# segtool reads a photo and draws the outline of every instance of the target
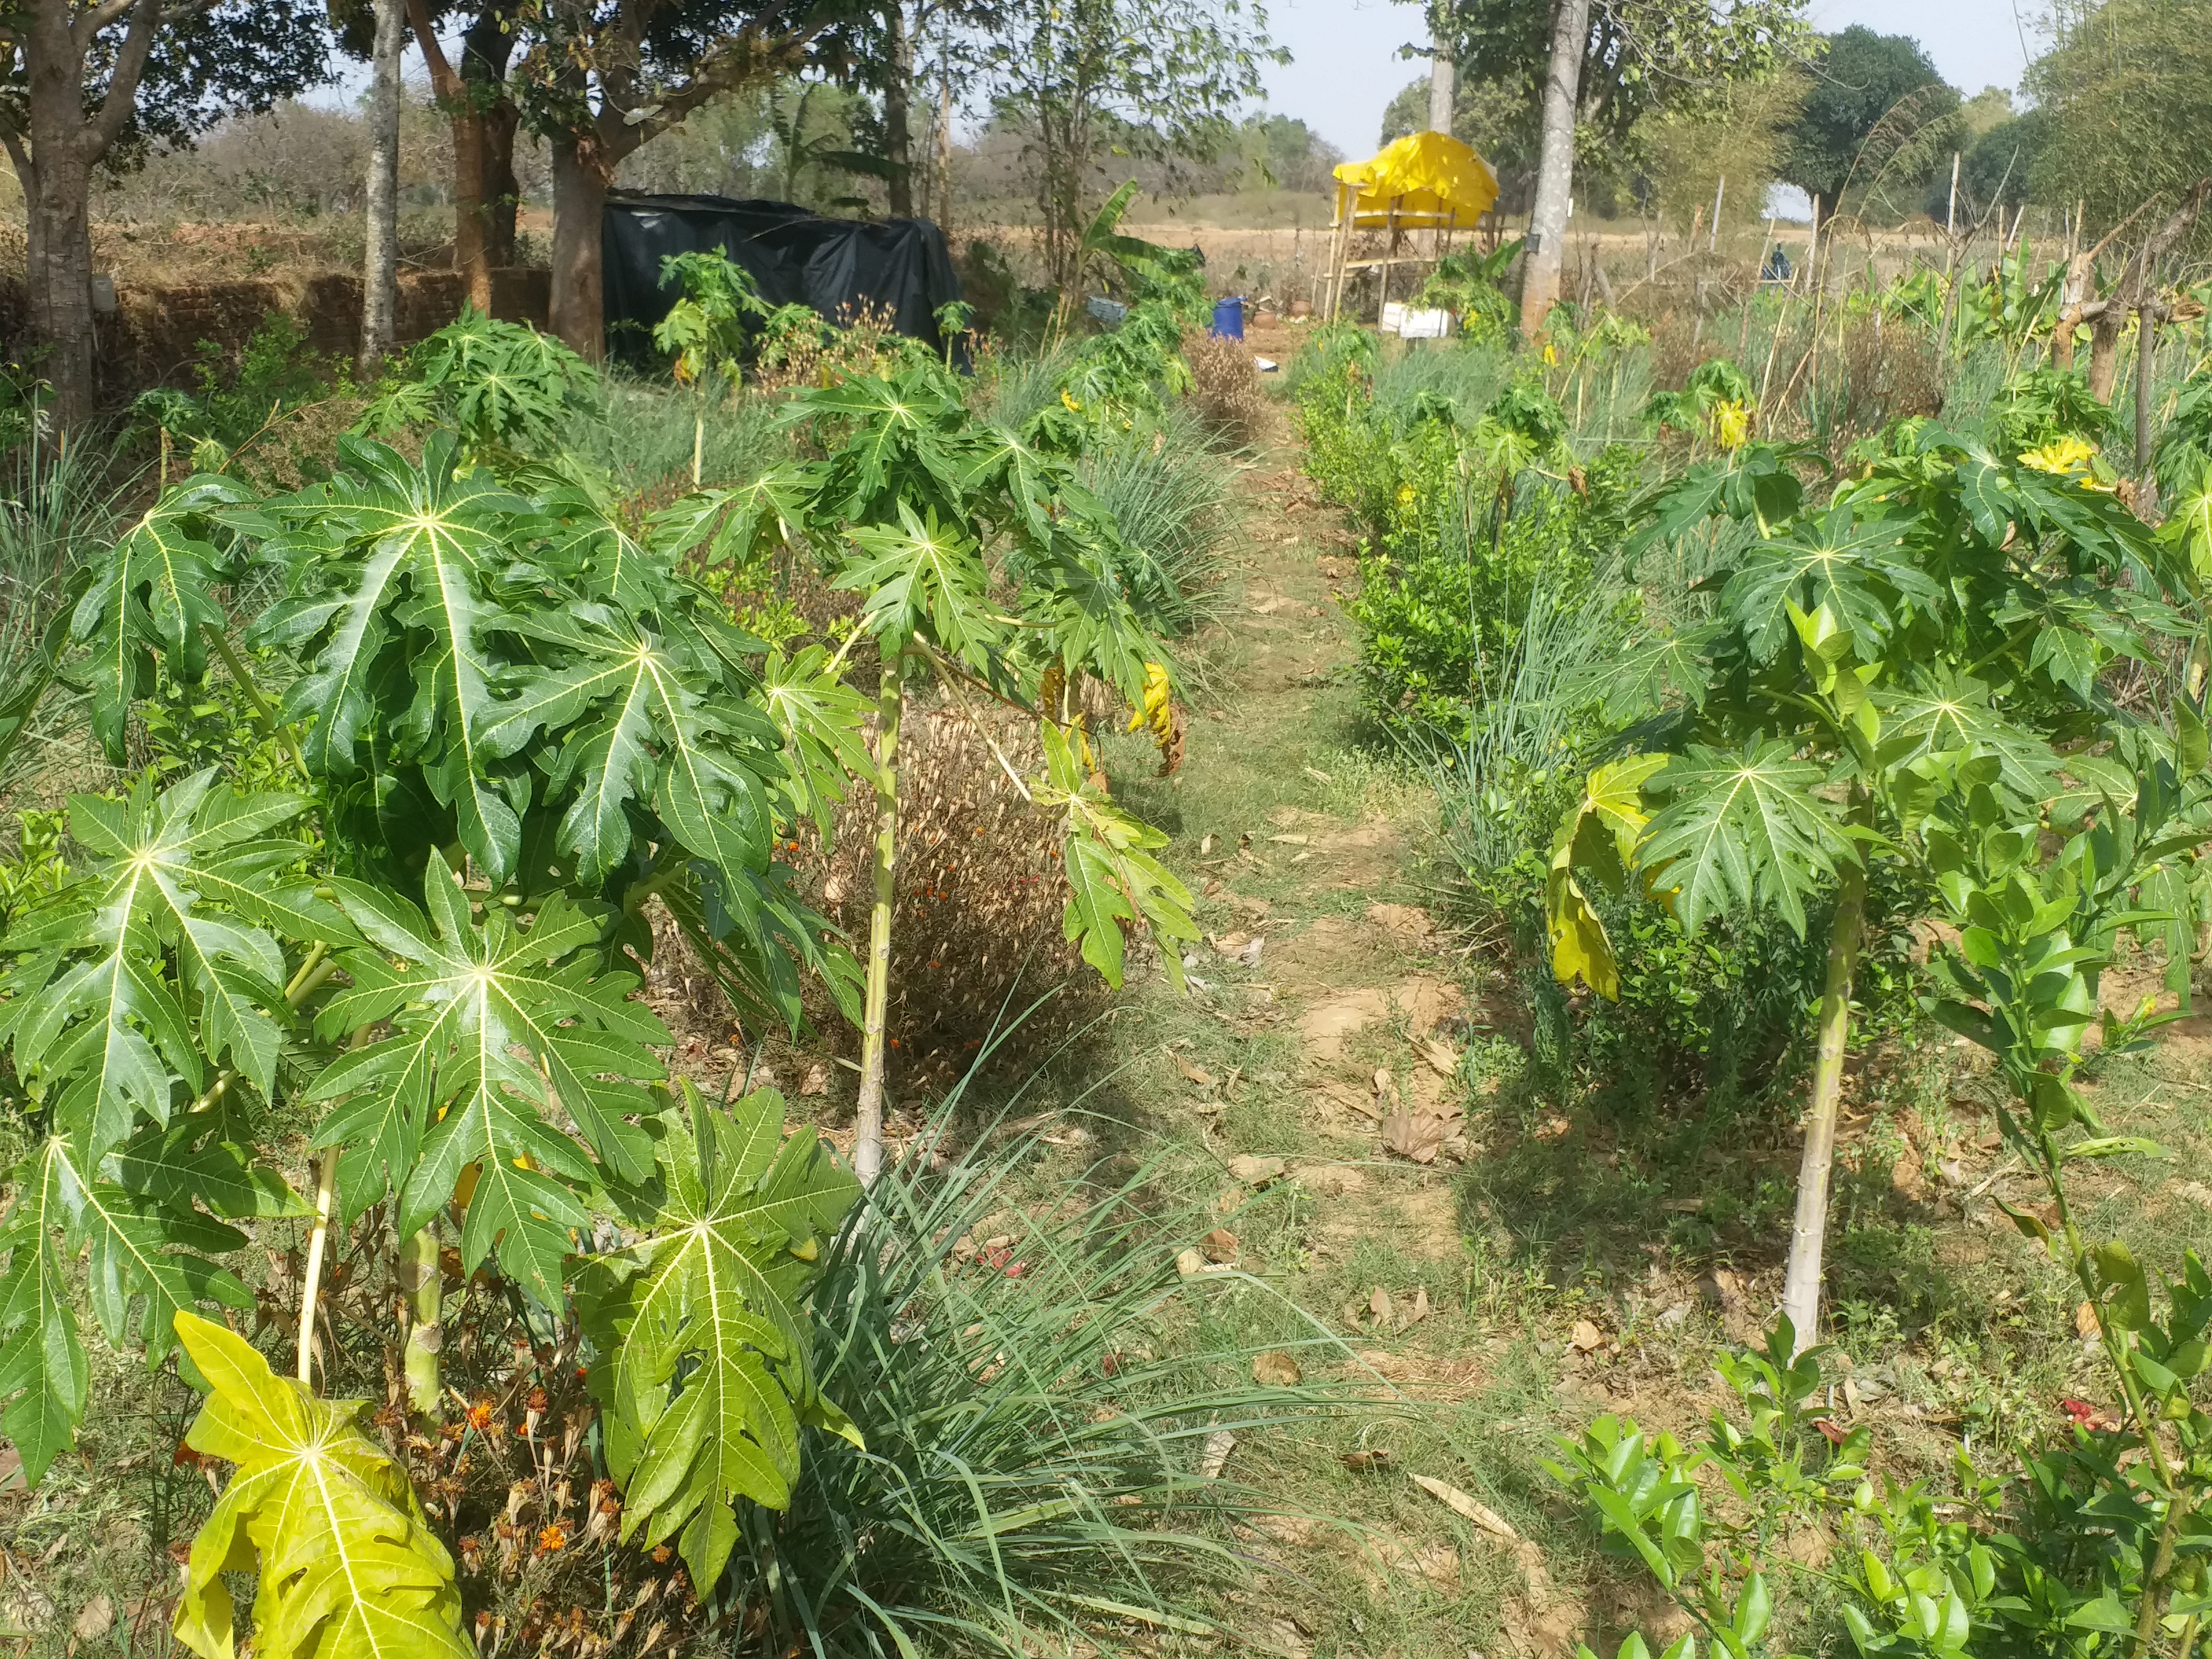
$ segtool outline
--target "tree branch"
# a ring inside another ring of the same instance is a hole
[[[97,161],[112,146],[135,109],[137,92],[163,13],[158,0],[136,0],[129,30],[117,55],[106,92],[97,112],[82,131],[87,161]]]
[[[724,92],[800,67],[805,49],[825,25],[820,23],[787,33],[765,46],[750,27],[705,57],[685,85],[665,95],[653,115],[626,130],[631,142],[619,150],[609,141],[609,153],[617,159],[630,153],[649,139],[680,124],[690,112]]]
[[[73,20],[70,27],[71,43],[81,54],[88,52],[100,32],[131,10],[139,0],[104,0]]]
[[[429,72],[434,92],[441,98],[452,98],[465,95],[465,90],[437,39],[424,0],[405,0],[410,23]]]

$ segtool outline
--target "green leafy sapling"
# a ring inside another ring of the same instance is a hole
[[[1124,928],[1148,927],[1159,939],[1168,972],[1180,979],[1177,942],[1197,937],[1188,891],[1152,854],[1160,838],[1118,811],[1095,784],[1088,738],[1064,696],[1042,694],[1089,675],[1137,707],[1160,704],[1156,731],[1171,730],[1164,653],[1121,588],[1114,525],[1067,465],[969,411],[959,380],[932,357],[880,375],[861,375],[796,394],[787,418],[805,424],[822,459],[786,468],[726,498],[731,507],[714,543],[714,556],[744,562],[794,535],[814,548],[837,586],[862,597],[860,633],[875,641],[881,663],[871,778],[877,799],[856,1168],[865,1182],[879,1171],[891,921],[896,891],[899,735],[910,680],[933,675],[956,702],[994,698],[1040,716],[1048,776],[1033,781],[1008,772],[1026,799],[1056,818],[1072,889],[1066,932],[1110,983],[1121,981]],[[828,783],[826,760],[851,754],[811,714],[836,705],[819,690],[787,702],[792,750],[818,792]]]
[[[665,256],[661,265],[661,287],[677,286],[680,295],[653,330],[653,344],[672,357],[672,371],[678,386],[690,390],[694,402],[696,431],[690,479],[695,489],[701,486],[707,377],[718,374],[726,386],[736,387],[741,376],[740,359],[751,325],[754,329],[771,313],[750,274],[716,249]]]
[[[1653,638],[1603,671],[1596,687],[1618,717],[1647,716],[1639,746],[1666,762],[1632,778],[1638,797],[1605,809],[1626,840],[1583,833],[1601,787],[1619,790],[1618,771],[1599,774],[1560,831],[1547,902],[1557,966],[1608,989],[1611,951],[1580,883],[1620,890],[1632,869],[1641,890],[1666,899],[1686,929],[1734,908],[1769,908],[1802,932],[1816,900],[1833,902],[1814,1079],[1784,1305],[1801,1343],[1815,1336],[1834,1127],[1871,864],[1924,865],[1916,830],[1928,803],[1972,757],[1993,761],[1992,787],[2011,810],[2028,811],[2061,792],[2061,755],[2106,718],[2096,678],[2118,657],[2154,667],[2191,628],[2165,597],[2185,592],[2183,572],[2141,523],[2087,474],[1992,450],[1982,439],[1906,423],[1888,452],[1818,505],[1781,452],[1759,442],[1693,468],[1656,498],[1642,544],[1686,533],[1711,518],[1735,521],[1708,618]]]

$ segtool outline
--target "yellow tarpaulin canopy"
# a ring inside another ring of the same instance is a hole
[[[1348,210],[1358,229],[1470,228],[1492,206],[1499,192],[1496,176],[1488,164],[1467,144],[1440,132],[1423,131],[1398,139],[1368,161],[1342,163],[1336,167],[1338,222],[1341,224]]]

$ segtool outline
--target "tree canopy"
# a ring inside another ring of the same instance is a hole
[[[1945,148],[1955,131],[1960,94],[1944,82],[1919,44],[1902,35],[1883,35],[1856,24],[1826,39],[1810,86],[1787,133],[1780,176],[1812,195],[1823,221],[1832,215],[1846,186],[1867,190],[1925,179],[1929,146],[1940,141]]]

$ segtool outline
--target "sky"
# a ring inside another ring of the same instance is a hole
[[[1420,8],[1380,0],[1270,0],[1271,33],[1293,56],[1290,64],[1269,67],[1267,76],[1269,110],[1304,120],[1348,156],[1364,156],[1375,149],[1384,106],[1408,82],[1425,75],[1425,62],[1401,60],[1397,49],[1422,31]],[[2042,0],[1814,0],[1809,12],[1816,27],[1829,33],[1855,23],[1917,39],[1945,79],[1970,96],[1989,85],[2015,88],[2027,60],[2021,41],[2033,47]]]

